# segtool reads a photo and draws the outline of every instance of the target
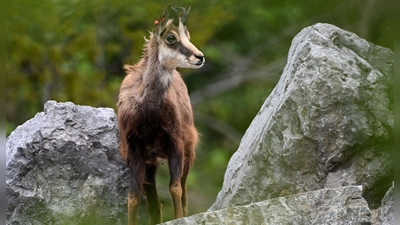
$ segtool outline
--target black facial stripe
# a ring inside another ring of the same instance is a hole
[[[190,57],[193,53],[190,49],[183,45],[181,41],[177,41],[176,43],[172,44],[168,44],[169,48],[179,51],[179,52],[187,57]]]
[[[192,51],[185,46],[180,42],[178,44],[178,50],[179,52],[187,57],[189,57],[193,54]]]

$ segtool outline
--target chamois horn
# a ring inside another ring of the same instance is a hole
[[[170,12],[172,12],[173,19],[173,23],[175,26],[179,26],[179,16],[177,11],[174,7],[170,7]]]
[[[160,14],[159,20],[156,21],[155,25],[161,29],[163,29],[165,26],[167,21],[171,18],[173,19],[173,23],[175,26],[179,26],[179,18],[181,18],[181,22],[185,25],[186,25],[186,20],[189,13],[190,11],[191,5],[190,3],[185,7],[187,8],[181,7],[179,7],[175,8],[171,6],[171,4],[166,5],[162,11],[161,16]],[[178,11],[179,10],[182,12],[178,13]]]

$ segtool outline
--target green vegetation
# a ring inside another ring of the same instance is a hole
[[[283,69],[292,38],[303,28],[319,22],[330,23],[355,33],[371,42],[394,50],[394,22],[391,18],[394,0],[382,1],[368,0],[324,1],[306,0],[302,1],[280,0],[263,1],[259,0],[249,1],[234,0],[220,1],[191,0],[192,8],[188,21],[192,41],[206,56],[206,65],[200,70],[180,70],[189,88],[196,117],[197,126],[202,135],[202,142],[197,152],[196,164],[189,177],[190,214],[205,211],[213,202],[222,184],[224,172],[230,157],[238,147],[240,139],[263,103],[277,82]],[[140,58],[144,41],[163,7],[170,2],[175,6],[188,4],[181,1],[151,1],[123,0],[106,1],[90,0],[81,1],[75,0],[68,1],[50,0],[41,1],[25,0],[9,1],[6,13],[7,72],[6,81],[6,116],[7,134],[42,110],[45,102],[50,99],[61,101],[71,101],[75,104],[116,108],[118,88],[125,75],[122,65],[136,63]],[[164,165],[159,172],[159,187],[164,207],[164,220],[171,219],[172,212],[170,199],[167,187],[168,173]]]

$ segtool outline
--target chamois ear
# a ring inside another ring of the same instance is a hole
[[[171,4],[167,4],[169,5],[166,5],[163,9],[161,13],[158,21],[160,25],[163,23],[165,23],[168,18],[168,11],[171,6]]]
[[[168,20],[169,14],[169,10],[171,6],[171,4],[167,4],[163,9],[160,15],[158,20],[155,21],[155,24],[154,33],[160,36],[164,32],[166,24]]]
[[[188,15],[190,11],[191,7],[191,3],[187,3],[189,4],[186,6],[186,14]]]

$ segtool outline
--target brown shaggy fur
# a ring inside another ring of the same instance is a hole
[[[151,224],[161,223],[161,206],[156,189],[155,177],[158,160],[163,159],[168,161],[170,173],[170,191],[173,201],[175,212],[175,218],[184,217],[187,212],[187,204],[186,181],[189,171],[193,164],[195,156],[195,149],[198,139],[198,134],[194,125],[193,115],[187,88],[180,75],[173,66],[166,65],[159,62],[160,45],[164,43],[165,37],[152,33],[145,46],[144,55],[138,64],[125,66],[127,74],[121,85],[118,102],[118,120],[120,132],[120,154],[126,161],[129,168],[130,178],[130,184],[128,196],[128,224],[136,224],[138,208],[143,189],[146,195]],[[204,61],[204,56],[190,43],[188,48],[178,40],[174,45],[177,50],[172,49],[171,51],[186,53],[184,63],[191,62],[190,68],[199,68]],[[182,33],[188,33],[185,26],[180,23],[178,27],[169,22],[163,32],[164,35]],[[166,62],[176,63],[175,59]],[[163,47],[164,51],[169,48]],[[167,51],[166,57],[170,56]]]

